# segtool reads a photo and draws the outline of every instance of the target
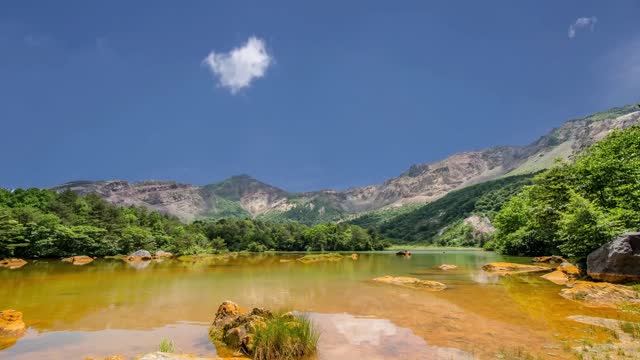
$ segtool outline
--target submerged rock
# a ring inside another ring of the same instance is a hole
[[[0,312],[0,350],[8,348],[14,345],[20,337],[21,337],[25,334],[26,328],[25,324],[22,318],[22,313],[14,310],[4,310]]]
[[[611,282],[615,282],[636,281],[640,280],[640,232],[634,232],[622,235],[597,249],[588,255],[587,260],[587,273],[593,279]]]
[[[91,257],[83,255],[79,255],[81,256],[75,256],[62,259],[63,262],[69,262],[73,264],[73,265],[77,265],[82,266],[80,265],[85,265],[92,262],[94,259]]]
[[[543,272],[552,270],[548,267],[530,265],[513,263],[505,262],[496,262],[483,265],[482,269],[493,274],[497,275],[506,276],[516,274],[538,272]]]
[[[23,314],[19,311],[8,309],[10,310],[6,310],[0,311],[0,335],[13,335],[20,334],[24,333],[25,329],[25,324],[22,318]]]
[[[447,264],[443,264],[436,267],[441,270],[453,270],[458,268],[458,266],[457,265]]]
[[[396,252],[396,255],[399,256],[403,256],[407,257],[412,255],[412,253],[408,250],[402,250],[404,251],[400,251]]]
[[[620,305],[624,304],[633,306],[640,305],[640,297],[637,291],[630,287],[626,286],[602,282],[576,281],[571,288],[561,290],[560,295],[565,298],[583,303],[584,305],[594,307],[611,307],[616,308]]]
[[[358,254],[354,253],[352,254],[351,255],[351,259],[354,260],[358,260],[359,256]]]
[[[325,254],[309,254],[297,259],[297,261],[299,261],[303,263],[312,263],[326,261],[339,261],[344,259],[345,257],[339,254],[335,253],[327,253]]]
[[[13,259],[6,259],[0,260],[0,267],[5,267],[11,269],[17,269],[27,264],[27,261],[26,261],[22,259],[15,258],[11,258]]]
[[[546,263],[550,264],[557,263],[562,263],[567,262],[567,260],[560,256],[553,255],[551,256],[544,256],[534,257],[531,262],[542,263]]]
[[[375,278],[374,277],[373,281],[389,284],[411,288],[416,289],[423,289],[427,290],[438,291],[446,289],[448,287],[444,284],[436,281],[425,280],[409,277],[405,277],[401,276],[397,277],[387,276]]]

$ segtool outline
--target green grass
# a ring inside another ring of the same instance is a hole
[[[160,352],[171,353],[175,352],[175,350],[174,343],[170,340],[163,338],[160,343],[159,346],[159,350]]]
[[[315,353],[319,337],[319,333],[314,327],[311,321],[304,317],[288,313],[281,315],[277,315],[271,319],[263,326],[256,328],[254,340],[253,360],[289,360],[298,359]]]

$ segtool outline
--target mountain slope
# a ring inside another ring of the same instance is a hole
[[[319,222],[337,220],[348,216],[378,209],[431,202],[440,198],[453,190],[505,176],[531,173],[551,166],[556,158],[570,159],[582,150],[607,135],[612,129],[625,128],[640,122],[640,113],[635,106],[630,105],[595,114],[581,119],[570,120],[527,146],[498,146],[483,150],[458,153],[440,161],[413,165],[405,172],[380,184],[353,188],[343,191],[326,190],[302,193],[291,193],[244,175],[235,176],[218,183],[202,186],[198,186],[167,181],[148,181],[133,183],[118,180],[93,182],[87,181],[72,182],[54,187],[58,192],[67,189],[81,193],[95,192],[113,204],[144,206],[177,216],[186,221],[198,218],[245,217],[261,217],[277,221],[293,220],[311,224]]]

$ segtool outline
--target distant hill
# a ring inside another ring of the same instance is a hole
[[[102,181],[77,181],[55,186],[53,190],[60,191],[67,189],[80,193],[97,193],[109,202],[119,205],[135,205],[148,207],[176,216],[185,221],[201,218],[256,217],[278,221],[296,221],[308,224],[329,221],[352,219],[359,214],[380,210],[384,213],[409,204],[423,204],[435,201],[454,190],[511,175],[527,174],[550,167],[556,158],[569,159],[582,150],[607,135],[612,129],[629,127],[640,122],[640,112],[634,104],[594,114],[583,118],[568,121],[532,143],[524,146],[498,146],[482,150],[457,153],[441,161],[413,165],[403,173],[380,184],[352,188],[344,191],[326,190],[301,193],[293,193],[262,182],[247,175],[233,176],[221,182],[203,186],[176,183],[172,181],[147,181],[132,183],[120,180]]]

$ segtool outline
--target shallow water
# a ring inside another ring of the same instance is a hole
[[[76,266],[58,261],[33,261],[19,270],[0,270],[0,309],[12,308],[23,312],[29,331],[15,345],[0,351],[0,359],[83,359],[87,356],[105,356],[115,354],[133,356],[156,350],[162,337],[173,340],[178,350],[203,356],[213,356],[217,352],[207,339],[207,329],[220,302],[230,299],[247,308],[257,306],[273,309],[291,309],[308,313],[321,330],[318,359],[490,359],[500,352],[521,347],[543,358],[572,358],[569,348],[585,338],[592,342],[605,341],[610,335],[596,328],[568,320],[566,316],[579,315],[624,318],[632,316],[609,309],[590,309],[558,296],[561,287],[539,278],[540,274],[503,278],[490,277],[480,269],[484,263],[501,260],[528,263],[528,258],[505,258],[490,252],[467,250],[416,251],[411,258],[399,257],[390,252],[360,254],[360,259],[307,264],[280,261],[298,258],[300,254],[250,255],[195,261],[170,260],[134,267],[119,260],[99,259],[86,266]],[[443,282],[449,288],[441,293],[409,289],[368,281],[381,275],[410,276]],[[435,266],[443,263],[459,265],[459,269],[448,271],[434,270]]]

